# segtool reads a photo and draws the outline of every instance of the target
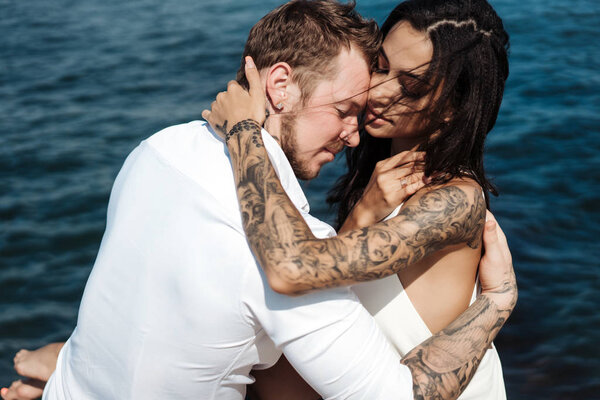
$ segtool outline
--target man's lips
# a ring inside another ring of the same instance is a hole
[[[325,149],[326,150],[336,155],[341,152],[344,148],[345,147],[343,143],[336,143],[329,146],[326,146]]]

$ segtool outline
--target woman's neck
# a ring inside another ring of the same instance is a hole
[[[391,148],[391,152],[390,156],[409,150],[415,150],[422,144],[423,140],[422,138],[411,138],[397,137],[392,139]]]

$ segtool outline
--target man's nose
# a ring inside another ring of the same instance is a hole
[[[359,129],[355,129],[350,131],[345,131],[340,135],[340,139],[341,139],[345,146],[352,147],[357,147],[360,142],[360,136],[358,130]]]

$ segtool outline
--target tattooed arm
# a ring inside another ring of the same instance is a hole
[[[214,114],[221,105],[228,108],[224,118],[216,119],[216,115],[202,113],[225,137],[230,152],[245,229],[249,241],[273,289],[283,294],[296,294],[313,289],[344,285],[385,277],[449,245],[466,244],[473,247],[478,247],[484,220],[485,206],[479,189],[467,184],[445,186],[419,193],[406,203],[399,215],[391,220],[368,227],[349,231],[330,239],[316,239],[284,191],[264,149],[260,126],[252,120],[240,120],[238,115],[244,115],[245,103],[253,103],[246,98],[264,98],[258,74],[255,68],[252,73],[258,82],[250,87],[250,95],[233,83],[228,84],[228,92],[219,94],[212,106]],[[225,132],[228,120],[234,124],[230,132]],[[252,105],[249,109],[260,110],[264,116],[264,108]]]
[[[326,274],[325,281],[335,276],[344,278],[354,273],[368,280],[371,273],[374,278],[413,259],[418,259],[439,248],[458,241],[475,246],[481,229],[481,215],[484,209],[479,191],[470,193],[468,189],[458,186],[440,188],[416,197],[397,219],[365,229],[350,232],[342,237],[319,241],[307,230],[299,213],[290,203],[283,191],[263,148],[259,124],[249,120],[232,128],[228,140],[245,229],[252,249],[262,264],[288,258],[292,247],[294,256],[282,264],[286,273],[301,275],[308,269],[309,282],[323,281],[321,274]],[[413,378],[414,397],[418,399],[455,399],[466,387],[490,344],[510,314],[516,303],[517,291],[510,253],[504,236],[489,213],[490,220],[486,225],[483,237],[486,252],[480,263],[480,278],[482,293],[473,305],[445,329],[424,342],[408,353],[402,362],[410,368]],[[213,114],[207,110],[202,114],[208,121],[224,121],[213,103]],[[256,71],[247,70],[247,74],[252,88],[259,79]],[[412,241],[409,252],[398,248],[402,240]],[[323,271],[320,262],[326,263],[333,271]],[[369,262],[370,271],[361,264],[360,260]],[[419,217],[427,219],[430,225],[424,225]],[[261,93],[254,92],[254,98],[261,97]],[[229,120],[237,122],[243,119],[238,117]],[[397,257],[396,261],[389,261],[389,256]],[[253,100],[242,96],[245,102]],[[441,229],[444,224],[450,232]],[[425,243],[424,236],[432,240]]]
[[[479,246],[485,215],[485,204],[479,189],[469,184],[456,184],[419,192],[407,202],[398,216],[390,220],[365,228],[350,231],[329,239],[316,239],[282,188],[263,147],[260,127],[251,121],[243,121],[235,126],[228,135],[228,145],[238,186],[237,190],[247,237],[274,290],[287,294],[297,294],[307,290],[344,285],[381,278],[392,274],[449,245],[466,244],[474,248]]]
[[[373,279],[417,260],[450,244],[464,243],[478,248],[485,215],[485,206],[479,189],[470,189],[454,185],[439,188],[417,196],[406,203],[403,212],[395,219],[333,238],[318,240],[304,226],[304,222],[285,194],[265,153],[258,124],[252,121],[244,121],[233,128],[228,143],[235,173],[244,226],[250,244],[263,267],[268,263],[279,266],[292,278],[306,276],[300,285],[309,282],[310,289],[325,284],[335,284],[336,280]],[[487,349],[509,316],[516,302],[516,285],[507,246],[502,247],[508,255],[498,255],[499,251],[486,231],[486,254],[482,260],[480,276],[483,292],[470,307],[446,328],[412,350],[401,361],[410,368],[413,378],[413,391],[415,399],[456,399],[468,385]],[[502,268],[485,267],[491,263]],[[490,222],[488,229],[495,229],[494,223]],[[492,276],[499,273],[503,276]]]

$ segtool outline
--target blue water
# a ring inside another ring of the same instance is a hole
[[[21,347],[32,348],[67,337],[75,324],[79,300],[100,243],[111,184],[127,154],[144,138],[166,126],[199,118],[202,111],[236,71],[245,38],[252,24],[281,1],[140,0],[133,2],[76,0],[0,0],[0,376],[2,385],[17,377],[12,370],[12,355]],[[520,286],[519,305],[496,341],[503,363],[509,399],[600,399],[600,261],[600,95],[600,8],[596,0],[545,1],[539,0],[493,0],[512,38],[511,73],[497,126],[488,138],[486,166],[502,193],[491,204],[509,239]],[[342,161],[326,167],[319,179],[304,185],[316,215],[329,221],[333,217],[324,202],[325,192],[344,168]],[[381,22],[396,2],[359,0],[359,11]]]

